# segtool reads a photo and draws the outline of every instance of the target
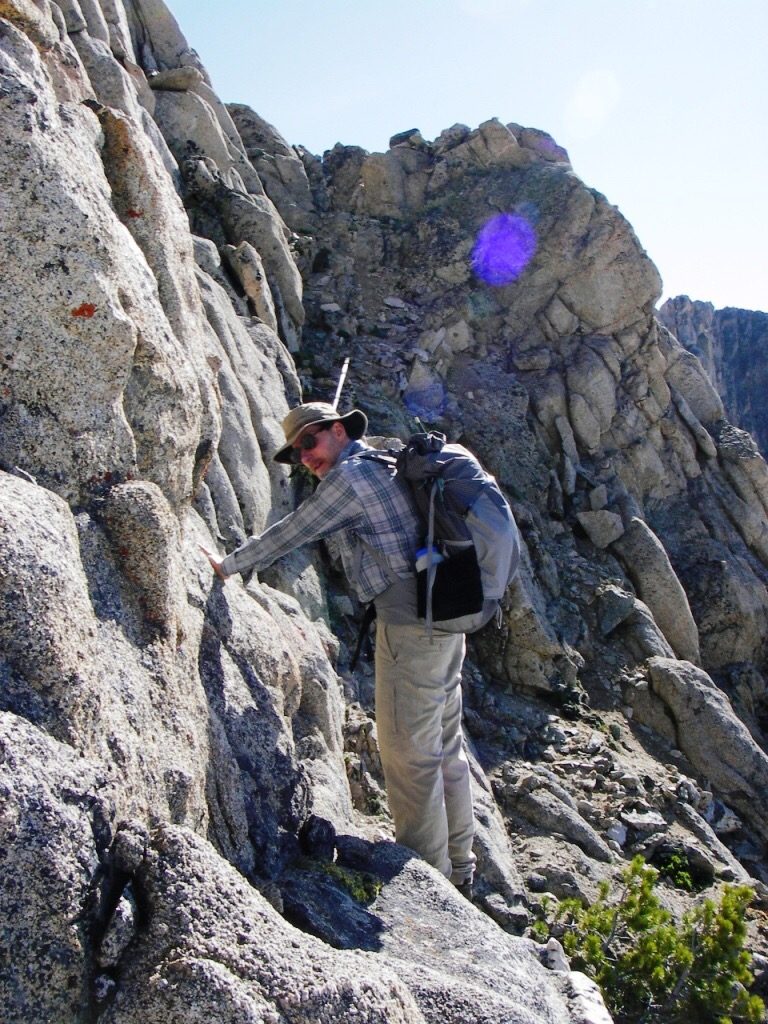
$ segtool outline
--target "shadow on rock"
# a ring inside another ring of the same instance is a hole
[[[410,850],[392,842],[375,843],[351,836],[337,836],[336,841],[337,861],[307,858],[281,876],[280,883],[284,917],[301,930],[316,936],[335,948],[377,951],[382,949],[382,933],[387,925],[370,907],[387,884],[392,881],[415,856]]]

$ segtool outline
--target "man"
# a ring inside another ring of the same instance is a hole
[[[430,636],[417,615],[414,557],[423,540],[423,530],[408,488],[383,463],[358,456],[370,448],[361,441],[367,427],[367,416],[357,409],[342,416],[329,404],[318,402],[299,405],[282,421],[286,442],[274,456],[275,462],[301,464],[321,481],[314,493],[295,511],[221,560],[206,552],[214,570],[222,579],[252,567],[259,571],[302,544],[336,534],[345,571],[361,602],[375,601],[377,614],[375,688],[377,730],[388,798],[398,841],[416,851],[470,897],[476,856],[472,853],[474,826],[469,768],[462,749],[460,679],[465,650],[465,636],[433,629]]]

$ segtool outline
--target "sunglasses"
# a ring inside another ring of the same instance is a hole
[[[292,464],[300,464],[302,455],[305,452],[312,451],[318,443],[318,436],[320,432],[330,429],[336,421],[321,424],[313,433],[305,433],[296,444],[292,446],[290,457]]]

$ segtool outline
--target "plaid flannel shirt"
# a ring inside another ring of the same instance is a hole
[[[336,537],[345,571],[359,599],[366,603],[387,589],[396,579],[413,575],[415,553],[422,539],[423,530],[408,489],[395,480],[390,469],[381,463],[354,456],[370,448],[360,441],[352,441],[342,451],[338,461],[309,498],[297,509],[259,535],[251,538],[223,560],[221,567],[226,575],[252,568],[260,571],[298,547],[332,535]]]

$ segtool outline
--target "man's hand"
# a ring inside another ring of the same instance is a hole
[[[202,545],[198,545],[201,551],[205,554],[213,569],[216,575],[224,582],[228,579],[228,575],[221,570],[221,561],[215,555]]]

